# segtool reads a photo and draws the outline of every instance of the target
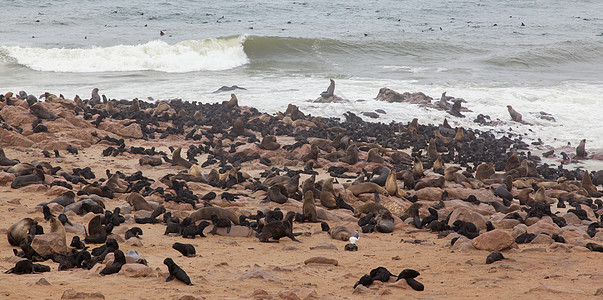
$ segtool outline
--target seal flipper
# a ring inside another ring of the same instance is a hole
[[[168,282],[172,281],[175,277],[171,274],[166,278],[166,282]]]

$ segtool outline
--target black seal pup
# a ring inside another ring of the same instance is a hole
[[[125,240],[127,240],[130,238],[135,237],[140,239],[139,235],[143,235],[143,232],[141,228],[137,227],[133,227],[131,228],[125,232]]]
[[[197,234],[201,237],[206,237],[203,232],[206,227],[210,224],[208,221],[201,221],[199,225],[195,226],[196,225],[190,225],[186,227],[182,230],[182,237],[185,238],[190,238],[194,239]],[[225,219],[229,221],[231,220]]]
[[[39,264],[34,264],[32,261],[28,260],[22,260],[18,262],[17,262],[15,266],[4,273],[9,274],[15,274],[19,275],[24,274],[31,274],[44,272],[48,272],[50,271],[50,267],[45,265]]]
[[[420,274],[419,272],[411,269],[404,269],[398,276],[397,280],[404,279],[405,279],[408,284],[412,288],[417,291],[423,291],[424,289],[424,285],[413,278],[417,278]]]
[[[100,271],[100,275],[108,275],[118,273],[121,269],[124,264],[126,264],[126,259],[124,254],[123,251],[119,250],[115,250],[114,253],[114,261],[111,265],[106,267]]]
[[[230,230],[232,226],[232,222],[227,218],[221,218],[216,215],[212,215],[211,218],[213,225],[212,232],[211,230],[212,236],[216,234],[218,228],[223,227],[221,228],[226,227],[227,229],[227,233],[230,233]]]
[[[177,242],[172,245],[172,248],[180,252],[183,256],[192,257],[196,255],[196,251],[193,245],[191,244],[185,244]]]
[[[188,285],[192,285],[192,284],[189,277],[184,270],[182,270],[171,258],[167,258],[164,260],[164,264],[168,267],[169,273],[170,275],[166,278],[166,282],[172,281],[175,278],[183,282]]]

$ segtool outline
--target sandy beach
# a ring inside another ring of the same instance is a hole
[[[603,245],[603,228],[588,232],[589,225],[602,222],[598,178],[593,169],[591,186],[581,178],[561,178],[541,167],[538,160],[530,160],[524,148],[500,149],[500,154],[487,151],[470,154],[456,151],[457,161],[448,161],[449,148],[472,149],[485,135],[473,130],[455,140],[456,128],[442,129],[421,124],[413,132],[407,119],[400,124],[372,125],[352,116],[345,122],[308,116],[292,107],[283,107],[283,113],[269,115],[231,103],[190,105],[179,101],[136,102],[128,101],[75,101],[47,94],[44,102],[30,103],[15,96],[2,98],[0,105],[0,144],[7,158],[37,167],[45,173],[43,182],[14,188],[10,187],[17,176],[9,172],[10,165],[0,166],[0,232],[7,234],[10,226],[29,216],[50,233],[50,222],[45,220],[39,203],[52,200],[69,190],[75,192],[75,201],[85,198],[85,183],[68,182],[61,172],[73,175],[73,169],[89,167],[96,178],[86,180],[103,187],[109,174],[122,173],[118,184],[125,189],[100,196],[107,211],[120,207],[126,221],[115,227],[109,237],[117,240],[121,251],[135,250],[148,264],[127,263],[118,274],[99,275],[107,261],[97,263],[90,269],[80,268],[58,271],[58,264],[49,259],[40,263],[50,267],[50,272],[18,275],[4,273],[19,261],[7,239],[0,243],[0,297],[10,299],[337,299],[381,298],[385,299],[550,298],[590,299],[603,296],[603,253],[591,250],[588,244]],[[148,217],[151,211],[135,210],[126,200],[134,183],[124,179],[138,171],[152,183],[139,191],[153,208],[160,204],[181,220],[205,206],[221,207],[239,216],[275,210],[302,212],[302,202],[289,195],[285,203],[265,202],[267,192],[257,188],[267,181],[266,175],[278,169],[281,176],[298,172],[300,178],[295,190],[300,194],[303,182],[316,172],[316,183],[335,177],[334,191],[356,210],[376,199],[373,192],[354,195],[348,187],[362,174],[384,166],[400,174],[395,181],[399,196],[381,193],[379,203],[393,215],[394,232],[363,233],[356,213],[344,208],[327,209],[315,198],[319,223],[292,222],[299,244],[285,237],[276,243],[261,243],[252,229],[238,225],[228,234],[222,227],[215,236],[210,233],[194,239],[164,234],[166,226],[159,215],[157,224],[137,224],[134,219]],[[433,170],[427,147],[437,130],[446,142],[434,146],[447,167],[458,166],[462,176],[420,189],[406,187],[401,174],[414,171],[412,159],[419,151],[425,168],[415,179],[416,184],[443,177]],[[452,217],[477,225],[481,235],[470,241],[462,236],[450,228],[436,233],[427,226],[417,229],[412,218],[401,220],[413,203],[419,203],[418,218],[424,220],[435,205],[439,221],[453,223]],[[333,228],[343,224],[350,232],[359,231],[358,251],[343,251],[348,241],[334,239],[321,228],[321,220]],[[198,199],[213,191],[217,198],[192,204],[165,200],[179,195],[168,184],[172,179],[183,183]],[[386,267],[393,275],[389,281],[354,288],[356,281],[376,267]],[[169,273],[163,259],[172,258],[188,275],[193,285],[188,286],[178,280],[166,282]],[[68,212],[60,205],[49,205],[53,215],[65,213],[71,222],[86,227],[95,214]],[[395,276],[406,268],[420,272],[416,280],[424,284],[424,291],[416,291]],[[500,161],[503,167],[482,180],[475,179],[478,164]],[[505,183],[506,175],[512,176],[512,200],[507,203],[492,191]],[[174,242],[191,243],[196,249],[196,257],[185,257],[171,247]],[[172,153],[180,147],[183,161],[198,165],[201,176],[193,177],[190,168],[176,163]],[[490,221],[499,235],[511,242],[501,246],[501,239],[490,241],[484,222]],[[65,224],[67,251],[74,235],[84,239],[86,233]],[[349,136],[345,149],[321,143],[321,138],[331,143],[341,134]],[[276,150],[261,149],[265,135],[274,135],[279,146]],[[213,169],[224,175],[234,169],[236,174],[223,180],[207,180]],[[125,240],[124,233],[131,227],[142,228],[142,237]],[[494,249],[505,255],[503,260],[486,265],[486,258]],[[140,165],[143,156],[161,158],[161,166]],[[518,244],[514,241],[522,233],[535,234],[531,243]],[[533,216],[537,204],[549,208],[553,215]],[[376,149],[383,162],[367,161],[369,149]],[[518,153],[518,165],[506,170],[512,150]],[[154,149],[155,155],[133,154],[135,147]],[[355,146],[359,160],[351,164],[345,162]],[[527,205],[519,200],[522,190],[531,188]],[[329,263],[310,263],[315,256],[330,259]],[[534,186],[546,193],[541,203]],[[467,201],[469,195],[475,195],[480,205]],[[348,171],[334,174],[333,167],[344,167]],[[226,200],[225,192],[237,195],[233,201]],[[563,237],[565,242],[553,241],[552,234]],[[312,145],[317,145],[318,154],[312,159]],[[560,174],[579,177],[576,170]],[[192,161],[186,152],[197,148]],[[559,199],[564,199],[567,207],[558,207]],[[87,244],[89,251],[103,244]],[[32,127],[35,121],[47,129]],[[167,175],[191,175],[165,179]],[[242,129],[232,124],[241,119]],[[48,166],[62,168],[52,173]],[[72,188],[61,186],[56,182],[68,183]],[[214,157],[217,163],[203,164]],[[475,243],[482,236],[486,242]],[[77,154],[65,150],[76,148]]]

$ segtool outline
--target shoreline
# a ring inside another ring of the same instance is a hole
[[[155,103],[123,101],[109,103],[65,100],[47,93],[45,103],[30,104],[15,97],[0,102],[0,114],[10,129],[0,128],[1,145],[7,158],[29,163],[48,163],[71,176],[73,168],[91,167],[99,186],[106,186],[109,174],[122,173],[117,186],[132,188],[138,180],[126,181],[127,177],[139,171],[151,181],[138,191],[151,205],[161,205],[182,219],[204,206],[203,200],[177,203],[166,199],[187,200],[168,184],[174,180],[186,181],[186,189],[199,199],[211,192],[220,196],[205,202],[240,215],[280,208],[284,211],[302,211],[297,192],[282,204],[262,202],[268,194],[257,187],[267,184],[264,175],[278,170],[288,183],[294,175],[301,175],[295,190],[316,171],[318,180],[334,178],[333,190],[356,210],[375,199],[373,193],[355,194],[345,187],[365,170],[371,174],[375,167],[386,167],[400,173],[413,169],[412,156],[420,156],[425,172],[414,179],[431,186],[416,190],[405,187],[405,179],[399,178],[394,182],[400,197],[381,195],[381,203],[393,216],[393,233],[361,233],[357,252],[342,251],[347,241],[333,239],[316,223],[293,223],[293,232],[301,233],[299,245],[284,237],[279,243],[260,243],[255,236],[245,237],[222,233],[192,240],[163,235],[165,224],[136,224],[134,219],[151,215],[148,211],[133,211],[126,199],[131,193],[112,187],[110,193],[103,189],[100,195],[108,210],[121,206],[126,222],[114,228],[121,250],[136,249],[148,262],[148,268],[101,277],[97,274],[105,266],[100,263],[88,270],[78,268],[57,272],[57,264],[50,261],[41,263],[52,267],[49,273],[22,275],[0,274],[3,281],[9,283],[0,292],[9,297],[59,297],[70,288],[87,293],[99,291],[107,298],[121,298],[126,288],[129,296],[182,299],[187,294],[213,298],[278,298],[293,294],[302,299],[333,298],[358,298],[373,295],[392,297],[453,297],[551,296],[566,293],[593,296],[602,285],[603,274],[591,267],[600,254],[585,247],[588,243],[602,244],[603,232],[596,228],[592,238],[586,231],[589,225],[600,220],[603,209],[592,201],[602,197],[584,195],[585,184],[579,170],[561,171],[539,165],[537,161],[523,163],[532,147],[517,139],[496,139],[486,131],[464,129],[465,136],[455,139],[458,129],[423,125],[366,123],[351,113],[340,123],[331,118],[309,117],[291,104],[283,114],[265,115],[254,108],[238,106],[236,102],[205,104],[176,101]],[[450,246],[451,239],[461,235],[450,230],[438,234],[414,227],[412,218],[401,220],[401,216],[409,216],[413,203],[420,219],[428,218],[431,209],[441,203],[438,220],[443,221],[456,211],[467,211],[466,216],[458,218],[480,227],[480,236],[488,236],[480,222],[491,221],[498,230],[514,240],[501,251],[507,259],[490,265],[483,264],[490,251],[476,249],[475,239]],[[45,229],[50,227],[37,203],[51,200],[69,189],[51,184],[66,177],[46,172],[43,183],[12,189],[13,176],[0,171],[0,190],[3,194],[0,209],[6,216],[0,223],[3,231],[26,215],[38,221]],[[422,273],[417,279],[425,285],[425,292],[415,292],[404,282],[374,283],[367,288],[352,285],[379,265],[396,274],[407,267]],[[333,228],[341,224],[351,231],[362,230],[351,211],[341,208],[329,210],[316,198],[315,203],[319,217]],[[463,175],[439,184],[432,181],[443,177],[430,168],[433,164],[428,147],[433,137],[436,152],[448,167],[462,166]],[[527,198],[549,207],[555,216],[533,216],[530,207],[520,203],[521,191],[537,186],[545,190],[545,199],[530,192]],[[168,270],[162,262],[169,256],[186,271],[195,285],[188,286],[176,281],[164,283]],[[489,189],[504,184],[504,174],[513,176],[512,200],[507,204]],[[7,270],[16,263],[10,244],[0,242],[0,268]],[[193,243],[197,249],[197,257],[185,258],[169,247],[173,242]],[[490,160],[497,171],[482,180],[475,179],[477,165]],[[517,244],[513,235],[522,229],[538,238],[535,243]],[[142,227],[142,239],[124,241],[122,236],[126,228]],[[337,259],[338,265],[305,264],[304,260],[317,256]],[[69,219],[86,227],[93,214],[67,213]],[[163,161],[159,166],[140,165],[139,158],[152,155]],[[33,284],[43,277],[52,284],[31,289],[21,282]],[[47,131],[33,133],[32,125],[39,117]],[[261,149],[275,146],[262,141],[266,135],[275,135],[276,150]],[[59,150],[60,157],[44,157],[41,150]],[[589,220],[578,218],[579,212],[568,212],[574,202]],[[84,191],[86,183],[71,183],[74,192]],[[377,155],[383,162],[367,161],[372,148]],[[200,175],[190,169],[191,158],[196,158]],[[516,161],[507,157],[510,148],[517,149]],[[565,243],[553,241],[551,234],[563,235]],[[557,208],[558,199],[565,199],[568,208]],[[80,232],[67,232],[67,245],[73,235],[85,236]],[[51,209],[57,216],[64,208],[54,204]],[[349,145],[356,145],[357,157],[349,154]],[[592,170],[595,190],[602,185]],[[172,156],[177,148],[182,148],[181,160]],[[467,201],[469,195],[476,195],[479,205]],[[69,146],[77,148],[77,154],[64,151]],[[567,226],[558,226],[558,219],[564,219]],[[247,232],[243,225],[233,232]],[[211,170],[219,171],[212,181]],[[317,153],[313,153],[311,144],[317,145]],[[335,171],[339,166],[349,171]],[[518,213],[521,219],[509,216]]]

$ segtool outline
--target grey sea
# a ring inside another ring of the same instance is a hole
[[[87,99],[95,86],[110,99],[173,99],[207,102],[228,100],[231,93],[213,93],[222,86],[236,85],[247,89],[235,91],[242,105],[249,105],[270,113],[284,110],[289,102],[314,115],[341,117],[346,110],[358,113],[383,109],[388,113],[374,122],[407,122],[416,116],[421,123],[439,124],[446,118],[455,126],[489,129],[501,135],[510,132],[523,134],[528,141],[543,140],[543,149],[575,146],[583,138],[587,138],[587,150],[592,153],[603,151],[603,1],[597,0],[508,0],[445,0],[429,1],[409,0],[351,1],[329,0],[299,1],[204,1],[182,0],[169,1],[65,0],[61,1],[1,0],[3,18],[0,27],[0,93],[24,91],[38,95],[47,91],[71,98],[77,95]],[[401,92],[422,92],[438,100],[442,92],[465,100],[464,106],[470,109],[465,118],[455,118],[443,112],[405,103],[386,103],[374,99],[382,86]],[[312,103],[329,84],[329,77],[336,80],[336,94],[350,101],[343,103]],[[511,122],[506,105],[512,105],[531,126]],[[473,122],[480,113],[499,121],[497,126],[483,126]],[[555,120],[540,118],[542,112],[550,114]]]

